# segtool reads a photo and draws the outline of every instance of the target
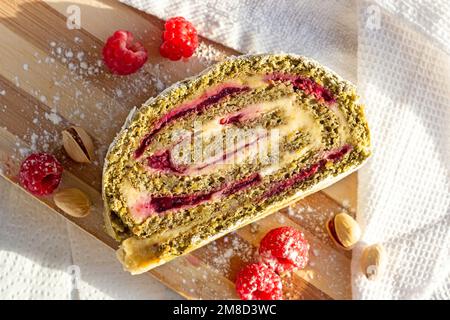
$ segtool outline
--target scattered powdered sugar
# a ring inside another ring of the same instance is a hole
[[[250,232],[253,234],[257,233],[260,229],[260,226],[258,222],[254,222],[250,224]]]
[[[119,88],[118,87],[115,91],[116,95],[119,97],[123,97],[123,91]]]
[[[51,121],[54,125],[58,125],[62,120],[62,118],[55,112],[47,113],[46,111],[45,116],[45,118]]]
[[[154,82],[155,80],[155,86],[158,92],[162,92],[164,90],[165,86],[163,82],[159,79],[155,79]]]
[[[312,250],[312,254],[316,257],[319,256],[320,252],[318,249],[313,248]]]
[[[207,245],[207,260],[211,266],[212,266],[222,274],[230,274],[232,265],[236,258],[244,264],[254,261],[256,257],[256,249],[250,244],[241,238],[234,232],[233,232],[212,243]]]
[[[31,89],[31,93],[42,103],[49,106],[51,110],[42,114],[43,118],[55,125],[60,125],[63,120],[58,111],[63,106],[67,106],[71,93],[73,98],[70,110],[63,115],[69,121],[78,125],[89,114],[90,119],[98,119],[95,127],[89,128],[94,135],[102,135],[105,131],[115,127],[120,128],[130,108],[136,105],[136,96],[146,97],[139,103],[143,102],[149,97],[162,91],[174,81],[161,65],[148,61],[144,67],[135,74],[125,77],[113,75],[103,66],[101,52],[96,45],[80,47],[84,40],[79,37],[74,37],[73,42],[50,41],[48,45],[48,54],[46,55],[36,52],[31,56],[34,61],[23,63],[22,67],[24,71],[31,71],[33,64],[47,64],[46,68],[52,76],[53,86],[52,90],[43,92],[38,88]],[[213,46],[201,41],[192,59],[196,59],[205,67],[224,59],[226,55],[220,50]],[[104,78],[115,86],[112,90],[113,96],[111,100],[99,100],[92,103],[92,98],[99,89],[106,94],[110,89],[103,84]],[[13,82],[17,87],[21,87],[21,79],[17,75],[13,77]],[[41,125],[40,117],[37,115],[30,121],[37,126]],[[188,63],[184,72],[190,75],[192,66]],[[6,95],[6,90],[0,89],[0,96]],[[44,139],[33,137],[35,141]],[[22,80],[28,82],[27,78]]]
[[[71,49],[67,49],[69,50],[66,50],[65,55],[65,57],[70,59],[73,58],[74,55],[72,50]]]
[[[81,61],[83,62],[80,62],[80,68],[83,69],[87,70],[88,69],[88,65],[85,61]]]
[[[342,202],[342,206],[347,209],[351,209],[351,204],[350,200],[346,199],[345,198]]]
[[[31,141],[30,150],[33,152],[37,151],[37,142],[39,137],[38,136],[36,133],[32,133],[31,136]]]
[[[316,201],[310,204],[306,201],[302,201],[288,207],[285,212],[289,218],[298,223],[304,228],[313,232],[316,237],[322,240],[329,242],[329,237],[325,227],[328,220],[338,213],[346,210],[345,208],[334,205],[330,206],[329,203],[324,203],[323,206],[321,201]],[[318,194],[312,197],[320,197],[320,194]]]
[[[84,41],[80,38],[75,36],[73,44],[53,41],[49,43],[49,55],[45,57],[35,56],[36,62],[43,61],[50,66],[48,70],[53,70],[53,84],[56,89],[48,99],[45,95],[40,94],[39,90],[35,90],[34,95],[42,102],[54,108],[61,103],[61,94],[58,88],[65,93],[63,97],[66,104],[68,99],[67,93],[71,92],[74,99],[69,112],[64,115],[69,121],[78,124],[85,119],[88,112],[90,119],[98,119],[93,128],[89,128],[94,135],[102,135],[105,131],[120,128],[131,107],[136,105],[136,96],[146,97],[140,103],[144,102],[150,95],[162,91],[170,82],[160,69],[159,65],[148,62],[146,66],[133,75],[122,77],[111,74],[103,65],[101,53],[95,45],[80,51],[79,44]],[[52,112],[45,114],[45,118],[56,124],[60,123],[60,117]],[[107,95],[107,91],[113,93],[111,99],[102,99],[98,92]],[[93,96],[100,96],[98,101],[92,102]],[[114,85],[113,89],[106,87],[108,82]]]
[[[200,42],[198,47],[195,52],[193,56],[197,58],[203,65],[208,66],[209,66],[217,62],[221,61],[227,57],[225,53],[222,51],[211,45],[204,42]]]
[[[319,192],[293,205],[289,206],[286,210],[282,210],[289,218],[300,225],[302,229],[307,230],[315,239],[311,239],[310,258],[307,268],[302,271],[308,280],[312,280],[316,277],[325,277],[331,280],[337,281],[327,281],[327,286],[336,293],[348,296],[351,288],[344,286],[350,286],[350,283],[344,282],[341,276],[343,267],[349,268],[350,259],[344,257],[344,253],[336,249],[329,236],[326,230],[326,224],[328,220],[338,213],[346,210],[344,207],[330,201],[328,197]]]
[[[25,157],[32,152],[30,148],[24,147],[20,147],[20,145],[17,145],[18,148],[17,149],[19,153],[22,156],[20,157]]]
[[[168,75],[162,70],[160,65],[158,64],[147,64],[145,67],[147,71],[151,74],[151,82],[157,90],[157,94],[161,92],[172,82]]]
[[[279,215],[278,217],[277,215],[277,219],[280,224],[284,224],[286,221],[285,217],[283,215]]]
[[[85,54],[83,51],[79,51],[76,56],[79,61],[83,61]]]
[[[16,149],[19,154],[21,158],[25,157],[32,153],[39,152],[52,152],[58,145],[60,143],[58,135],[53,132],[48,132],[47,130],[43,130],[42,133],[38,134],[34,132],[28,133],[22,139],[30,141],[29,145],[25,146],[18,142],[16,144]],[[13,154],[10,160],[15,162],[16,164],[21,162],[22,159],[17,159]],[[7,173],[11,175],[11,172]]]
[[[234,250],[232,248],[228,248],[223,254],[223,258],[226,259],[230,259],[234,254]]]

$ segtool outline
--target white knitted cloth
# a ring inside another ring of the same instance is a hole
[[[355,250],[353,264],[355,297],[408,299],[415,298],[450,298],[450,205],[449,182],[450,96],[450,2],[446,1],[404,1],[379,1],[378,6],[361,5],[360,15],[358,69],[358,85],[367,107],[367,115],[372,132],[374,155],[359,176],[359,210],[358,219],[365,228],[364,239],[367,243],[382,242],[387,251],[388,261],[384,275],[378,281],[370,282],[357,275],[360,250]],[[371,28],[367,17],[377,10],[380,14],[380,24],[378,28]]]
[[[129,273],[124,272],[113,251],[100,242],[60,216],[53,214],[46,214],[46,209],[44,205],[36,200],[32,200],[28,194],[4,179],[0,177],[0,299],[176,299],[181,297],[147,274],[132,277]]]
[[[360,93],[365,103],[373,140],[374,156],[360,172],[358,219],[364,230],[363,243],[381,242],[387,251],[387,263],[384,272],[377,282],[365,280],[359,271],[359,259],[361,247],[355,249],[353,263],[353,297],[367,299],[450,298],[450,175],[449,171],[450,127],[450,1],[437,1],[392,0],[378,1],[329,1],[213,0],[122,0],[124,2],[165,19],[179,14],[193,21],[202,35],[244,52],[286,51],[311,56],[358,84]]]

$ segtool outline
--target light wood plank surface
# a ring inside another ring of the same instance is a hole
[[[54,152],[65,168],[62,185],[78,187],[87,193],[93,202],[92,212],[87,218],[75,219],[58,210],[50,197],[39,198],[50,212],[62,215],[112,249],[118,246],[104,231],[102,218],[101,185],[102,160],[107,148],[132,107],[137,106],[172,83],[197,73],[212,63],[237,52],[223,46],[203,39],[197,54],[187,61],[171,62],[160,57],[158,51],[163,21],[114,1],[105,0],[47,1],[18,0],[0,2],[0,30],[2,37],[0,44],[0,162],[2,175],[16,185],[19,162],[31,151]],[[195,299],[216,299],[237,298],[233,287],[236,273],[243,265],[256,259],[255,251],[262,236],[276,226],[291,225],[303,230],[311,245],[311,261],[306,269],[284,278],[285,297],[289,299],[351,299],[350,268],[350,254],[336,249],[325,234],[325,221],[334,214],[343,210],[355,213],[357,176],[353,174],[329,188],[310,196],[294,205],[220,239],[186,256],[180,257],[148,273],[185,297]],[[101,64],[101,49],[106,38],[117,29],[125,29],[133,32],[149,51],[149,62],[137,73],[128,77],[112,76]],[[61,130],[72,124],[83,126],[93,137],[97,149],[95,162],[88,165],[76,164],[67,157],[61,147]],[[81,29],[69,30],[66,26],[67,7],[74,4],[79,6],[81,14]]]

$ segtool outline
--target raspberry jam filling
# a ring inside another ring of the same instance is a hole
[[[140,218],[145,218],[153,214],[159,214],[169,210],[189,208],[200,204],[210,200],[215,197],[228,196],[242,190],[260,183],[261,182],[261,178],[259,174],[255,173],[243,179],[226,185],[220,188],[210,192],[179,196],[168,196],[154,197],[146,201],[139,202],[132,207],[132,211]]]
[[[206,201],[210,200],[213,194],[212,192],[207,194],[191,195],[186,196],[182,196],[168,197],[170,196],[152,198],[149,205],[156,213],[161,213],[168,210],[181,208],[183,207],[194,206]]]
[[[249,86],[244,86],[233,84],[223,84],[205,93],[199,98],[177,107],[170,111],[158,120],[153,126],[149,133],[144,137],[139,146],[135,151],[135,158],[139,158],[150,144],[154,136],[167,125],[173,121],[192,113],[200,114],[224,98],[228,96],[251,90]],[[307,95],[313,95],[317,100],[322,101],[330,105],[336,101],[331,92],[326,88],[309,78],[301,76],[277,73],[273,73],[264,77],[264,81],[279,81],[292,83],[295,89],[304,91]],[[220,120],[220,124],[223,125],[241,122],[247,118],[251,118],[252,115],[249,116],[247,111],[243,111],[225,117]],[[254,118],[258,112],[253,111]]]
[[[248,177],[237,182],[228,187],[224,190],[223,189],[222,193],[224,196],[228,196],[244,189],[259,183],[261,182],[261,177],[258,173],[254,173]]]
[[[321,166],[317,163],[301,171],[295,175],[288,179],[277,182],[272,185],[269,190],[265,192],[262,198],[268,198],[278,194],[284,191],[293,186],[293,185],[310,177],[316,173]]]
[[[274,183],[269,190],[264,193],[262,197],[263,199],[268,198],[281,193],[298,183],[307,179],[314,175],[320,169],[326,165],[327,161],[331,161],[335,162],[341,160],[343,156],[353,149],[351,145],[345,145],[340,148],[336,150],[331,151],[324,155],[322,159],[307,168],[292,176],[291,178]]]
[[[337,161],[338,161],[347,153],[352,150],[352,146],[348,144],[343,146],[340,149],[329,152],[325,154],[325,156],[326,160]]]
[[[159,152],[152,155],[147,158],[147,164],[150,168],[163,171],[167,171],[177,173],[181,173],[185,172],[186,168],[185,167],[177,166],[172,162],[171,158],[171,154],[169,150],[164,150],[166,151]]]
[[[240,122],[243,116],[243,114],[242,113],[238,113],[238,114],[227,117],[220,119],[220,124],[222,125],[238,123]]]
[[[226,125],[244,122],[250,120],[256,119],[259,115],[260,116],[263,111],[261,105],[257,104],[253,104],[246,107],[237,112],[229,114],[219,120],[219,124],[222,125]]]
[[[150,144],[154,136],[161,130],[171,122],[192,113],[200,114],[210,107],[224,98],[237,93],[248,91],[251,88],[244,86],[226,86],[226,85],[218,88],[211,92],[205,94],[200,98],[171,110],[156,122],[151,130],[141,142],[139,146],[135,151],[135,157],[137,158],[141,156]]]
[[[205,193],[201,193],[178,196],[162,196],[152,197],[137,202],[130,208],[134,216],[144,219],[154,214],[160,214],[170,210],[191,208],[214,198],[225,197],[261,183],[262,179],[259,173],[254,173],[245,178],[225,185],[215,190]],[[341,160],[343,156],[353,149],[351,145],[345,145],[340,148],[323,154],[322,159],[289,178],[281,181],[274,182],[262,196],[260,200],[266,199],[281,193],[292,187],[296,184],[309,178],[315,174],[330,161],[335,162]],[[154,168],[158,167],[166,169],[169,168],[180,171],[180,168],[175,167],[171,164],[169,150],[155,156],[150,160]]]
[[[267,76],[265,78],[266,81],[275,81],[290,82],[294,87],[296,89],[304,91],[307,95],[313,95],[317,100],[322,101],[328,104],[332,104],[336,101],[332,94],[328,89],[317,83],[313,80],[309,78],[300,76],[284,74],[275,73]]]

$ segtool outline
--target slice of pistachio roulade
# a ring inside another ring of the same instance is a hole
[[[272,213],[297,200],[335,182],[358,168],[370,155],[369,129],[353,85],[311,59],[289,54],[236,56],[211,67],[198,76],[175,84],[133,112],[110,147],[105,160],[103,179],[103,192],[106,226],[109,233],[121,243],[117,254],[126,269],[133,273],[141,273],[201,246],[229,232]]]

